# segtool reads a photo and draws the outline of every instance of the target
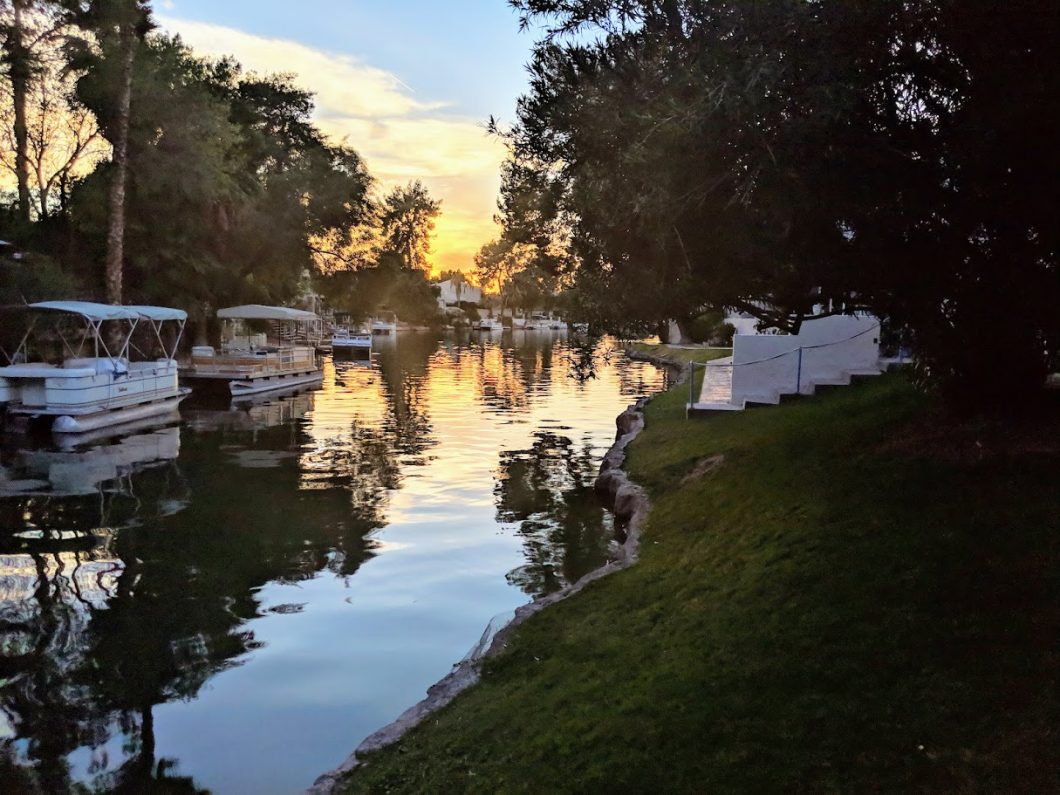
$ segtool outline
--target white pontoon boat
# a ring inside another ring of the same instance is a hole
[[[54,433],[81,433],[161,415],[170,415],[190,390],[178,387],[175,355],[186,321],[185,311],[164,307],[111,305],[77,301],[52,301],[28,305],[33,314],[29,327],[9,366],[0,367],[0,393],[8,396],[7,416],[31,419],[51,418]],[[42,315],[56,315],[56,331],[64,352],[61,364],[31,359],[28,347]],[[162,357],[149,359],[132,344],[133,334],[139,328],[149,327],[153,333],[151,347],[156,341]],[[69,329],[62,328],[72,317],[80,320],[79,339],[72,345]],[[166,343],[162,329],[170,321],[178,328],[171,345]],[[104,334],[104,323],[117,324],[117,332]],[[130,352],[139,352],[141,361],[130,361]]]
[[[383,312],[379,315],[371,320],[371,330],[373,334],[380,335],[392,335],[396,333],[397,327],[397,317],[391,312]]]
[[[476,330],[484,332],[492,332],[499,333],[503,331],[503,326],[500,320],[492,317],[487,317],[479,320],[476,325]]]
[[[549,319],[546,315],[539,313],[533,313],[530,318],[525,321],[524,328],[528,331],[544,331],[549,329],[550,325]]]
[[[319,322],[318,316],[311,312],[285,307],[257,305],[244,305],[219,310],[216,315],[229,323],[221,350],[217,352],[212,346],[197,346],[192,349],[191,365],[183,374],[188,379],[218,382],[226,382],[233,398],[295,387],[316,385],[322,381],[323,375],[317,364],[314,346],[287,344],[283,337],[290,337],[291,326],[312,326]],[[272,341],[267,333],[237,333],[245,321],[270,321],[275,330]]]
[[[333,354],[349,353],[370,355],[372,348],[372,334],[364,331],[355,331],[351,332],[349,328],[343,327],[336,327],[332,334],[331,343]]]

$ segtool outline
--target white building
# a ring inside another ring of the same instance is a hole
[[[438,296],[439,308],[444,311],[447,306],[457,306],[462,302],[480,304],[482,300],[482,288],[472,286],[464,280],[448,279],[434,284],[440,291]]]

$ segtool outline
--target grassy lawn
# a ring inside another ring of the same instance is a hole
[[[397,744],[370,757],[347,785],[350,792],[909,792],[1042,792],[1058,790],[1060,642],[1060,467],[1055,444],[995,454],[952,454],[916,441],[931,407],[896,375],[776,407],[685,421],[685,388],[679,386],[649,406],[647,429],[631,448],[630,473],[650,490],[655,503],[644,537],[640,563],[541,613],[517,631],[505,654],[488,662],[483,681]],[[714,459],[703,475],[687,476],[707,456]]]

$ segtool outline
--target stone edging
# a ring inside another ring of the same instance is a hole
[[[328,795],[335,792],[346,777],[360,762],[358,755],[378,750],[396,741],[432,713],[447,705],[461,692],[479,681],[482,660],[502,652],[510,633],[528,618],[547,607],[579,592],[592,582],[631,565],[638,557],[641,531],[650,510],[650,501],[643,488],[631,481],[622,469],[626,448],[645,427],[644,409],[652,396],[640,399],[617,417],[617,439],[604,457],[594,486],[600,497],[624,526],[626,536],[615,559],[587,574],[573,584],[518,608],[511,620],[491,637],[492,626],[487,628],[478,646],[447,675],[429,688],[425,698],[404,712],[393,722],[368,736],[339,767],[320,776],[307,791],[307,795]],[[644,356],[658,365],[674,366],[672,362],[657,360]]]
[[[683,381],[688,370],[687,365],[662,356],[640,351],[631,348],[627,348],[623,351],[627,357],[634,360],[642,361],[646,361],[660,368],[669,368],[679,372],[679,377],[675,383],[679,383]]]

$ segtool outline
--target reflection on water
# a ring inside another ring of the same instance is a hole
[[[592,477],[614,434],[614,416],[634,397],[664,386],[655,368],[598,351],[595,378],[571,378],[579,360],[563,340],[541,333],[514,340],[447,339],[412,334],[381,342],[371,362],[327,362],[321,390],[240,406],[201,402],[186,407],[183,426],[94,441],[75,449],[5,449],[0,456],[0,780],[29,791],[65,792],[77,785],[103,791],[295,792],[341,761],[359,740],[410,705],[477,641],[492,617],[577,578],[607,559],[613,542],[610,518],[592,496]]]
[[[517,531],[523,539],[527,563],[509,572],[508,579],[527,593],[536,594],[551,592],[597,568],[606,558],[613,535],[610,515],[602,515],[592,487],[598,463],[590,443],[577,448],[568,437],[552,431],[536,431],[530,449],[502,452],[500,471],[495,488],[499,522],[518,523]]]

